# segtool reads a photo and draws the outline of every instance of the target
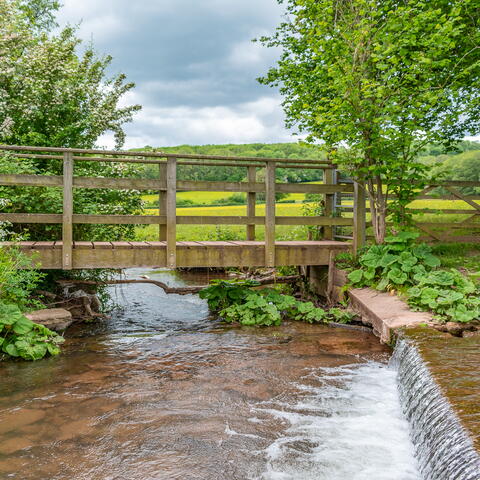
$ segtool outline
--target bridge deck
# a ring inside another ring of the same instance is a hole
[[[167,242],[73,242],[73,269],[151,267],[167,267]],[[239,241],[213,242],[176,242],[177,267],[202,267],[265,266],[265,243],[258,241]],[[277,241],[275,245],[275,265],[328,265],[330,252],[347,250],[351,247],[349,243],[334,241]],[[31,256],[40,263],[42,269],[62,269],[62,241],[55,242],[21,242],[16,244],[23,252]],[[8,242],[2,242],[0,246],[13,246]]]

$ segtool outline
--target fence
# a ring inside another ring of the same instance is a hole
[[[255,241],[255,226],[265,225],[265,266],[275,266],[275,225],[315,225],[324,227],[324,239],[333,240],[335,226],[349,226],[353,228],[353,245],[356,250],[363,242],[365,233],[364,192],[351,183],[336,182],[336,166],[327,160],[234,157],[153,152],[134,152],[38,147],[0,146],[0,150],[9,152],[13,159],[58,160],[63,161],[63,175],[0,174],[0,186],[63,187],[63,211],[55,213],[0,213],[0,221],[25,224],[62,224],[63,230],[61,247],[63,269],[72,269],[73,224],[131,224],[136,225],[155,224],[159,226],[159,241],[166,241],[167,257],[167,266],[173,269],[176,265],[176,225],[183,224],[245,225],[247,241]],[[98,215],[74,213],[74,189],[126,189],[158,191],[159,215]],[[178,191],[204,191],[245,192],[247,196],[247,216],[176,216],[176,195]],[[75,165],[82,162],[153,164],[159,165],[159,179],[84,177],[74,175]],[[311,217],[305,216],[276,216],[276,197],[277,193],[314,193],[324,195],[324,215]],[[177,165],[245,167],[247,182],[184,181],[177,179]],[[323,169],[324,184],[276,183],[275,172],[277,167],[292,169]],[[350,193],[354,195],[355,212],[352,218],[337,217],[335,213],[335,194]],[[256,197],[257,193],[265,193],[265,216],[256,216]],[[265,181],[257,182],[258,168],[265,168]]]

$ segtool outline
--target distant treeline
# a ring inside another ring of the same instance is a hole
[[[148,146],[141,150],[175,153],[230,156],[261,157],[299,159],[315,159],[322,160],[326,159],[326,153],[321,146],[315,146],[298,143],[280,143],[268,144],[259,143],[255,144],[237,144],[196,146],[184,145],[173,147],[162,147],[156,148]],[[445,153],[443,147],[439,145],[429,145],[421,152],[421,158],[430,165],[435,173],[443,173],[445,177],[454,180],[463,180],[480,181],[480,142],[464,141],[457,146],[456,152]],[[246,168],[212,166],[180,166],[178,175],[181,180],[230,181],[241,181],[246,179]],[[287,182],[305,182],[322,180],[322,170],[302,169],[287,169],[277,168],[277,180]],[[158,166],[148,164],[140,174],[144,178],[158,178]],[[262,178],[261,172],[258,179]]]
[[[195,146],[183,145],[174,147],[156,148],[148,146],[141,150],[175,153],[207,155],[279,158],[296,159],[314,159],[323,160],[327,157],[325,151],[321,147],[295,143],[259,144],[239,144]],[[215,166],[180,166],[178,170],[178,177],[183,180],[226,181],[243,181],[246,177],[246,168],[242,168]],[[287,182],[304,182],[322,180],[322,170],[304,169],[286,169],[278,168],[276,172],[277,180]],[[142,175],[148,178],[158,178],[158,168],[155,164],[146,166]]]

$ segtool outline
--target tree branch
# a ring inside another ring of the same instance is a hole
[[[136,284],[153,284],[163,289],[168,294],[177,294],[181,295],[196,294],[208,287],[208,285],[200,286],[174,287],[170,287],[166,284],[160,281],[148,279],[130,279],[120,280],[98,281],[86,280],[68,279],[61,279],[56,282],[63,286],[72,285],[102,286],[109,285]],[[271,276],[260,279],[255,279],[262,285],[294,283],[303,277],[299,275],[294,275],[290,276],[281,276],[279,277]]]

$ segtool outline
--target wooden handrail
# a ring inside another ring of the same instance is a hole
[[[114,157],[121,156],[133,157],[156,158],[194,159],[203,160],[222,160],[244,162],[254,162],[259,163],[272,162],[292,164],[318,165],[319,164],[331,165],[333,163],[329,160],[301,159],[273,158],[245,157],[239,156],[204,155],[200,154],[188,154],[160,152],[132,151],[124,151],[89,149],[68,148],[54,147],[18,146],[0,145],[0,150],[9,151],[18,151],[37,152],[64,153],[96,155],[106,155]],[[88,158],[89,157],[77,157],[76,160]],[[102,159],[97,161],[106,161]]]

